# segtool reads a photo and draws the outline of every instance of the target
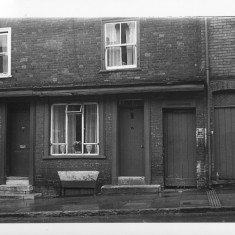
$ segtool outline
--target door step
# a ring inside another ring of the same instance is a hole
[[[29,181],[28,177],[6,177],[6,185],[29,185]]]
[[[124,176],[120,176],[122,177],[118,177],[118,185],[145,185],[145,177],[134,177]]]
[[[158,193],[162,190],[161,189],[160,185],[105,185],[101,187],[101,193],[104,194],[137,194],[154,193]]]
[[[28,194],[32,192],[33,190],[33,186],[29,185],[0,185],[0,193],[5,193],[3,194],[11,193],[9,194],[13,193],[18,194],[24,193],[22,194]]]
[[[14,184],[7,185],[8,184],[4,185],[0,185],[0,199],[34,199],[37,197],[41,196],[41,194],[37,193],[33,193],[33,186],[31,185],[21,185],[17,184],[13,185]]]
[[[14,194],[16,193],[10,194],[3,194],[1,191],[0,194],[0,200],[33,200],[37,198],[41,197],[41,193],[37,193],[23,194]]]

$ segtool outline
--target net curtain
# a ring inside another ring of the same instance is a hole
[[[65,106],[59,105],[58,106],[54,106],[53,118],[53,136],[52,134],[53,139],[53,143],[65,143]],[[59,145],[55,145],[54,148],[54,153],[59,153]]]
[[[84,116],[85,134],[85,143],[97,143],[97,105],[95,104],[91,105],[84,105]]]
[[[125,23],[109,24],[106,25],[106,45],[111,46],[107,48],[107,62],[108,66],[113,66],[130,65],[134,64],[135,53],[135,49],[134,46],[113,46],[112,48],[112,45],[131,43],[135,43],[135,25],[134,21],[129,23]]]
[[[8,63],[7,46],[7,35],[0,35],[0,73],[7,73],[8,71]],[[3,53],[4,51],[4,55]]]

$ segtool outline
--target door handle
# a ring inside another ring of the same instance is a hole
[[[144,149],[144,146],[143,145],[139,146],[143,149]]]

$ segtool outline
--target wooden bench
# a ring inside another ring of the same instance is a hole
[[[99,171],[58,171],[58,173],[61,183],[62,192],[62,196],[65,196],[65,190],[68,189],[93,189],[93,193],[96,194],[96,184],[99,173]]]

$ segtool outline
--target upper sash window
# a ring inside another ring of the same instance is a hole
[[[0,77],[6,77],[11,75],[11,28],[0,28]]]
[[[105,69],[114,69],[133,68],[137,67],[137,21],[122,21],[124,22],[107,23],[104,25],[105,33]]]

